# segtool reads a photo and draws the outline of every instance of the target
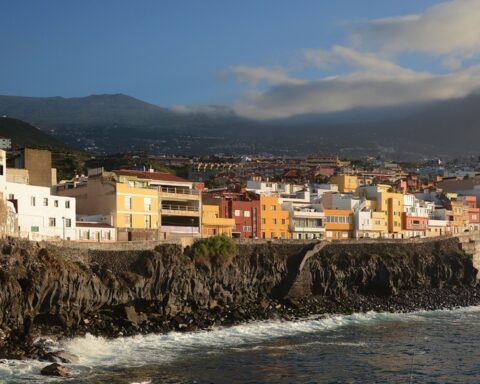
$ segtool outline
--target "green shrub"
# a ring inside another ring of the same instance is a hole
[[[216,236],[196,241],[192,247],[192,253],[194,260],[203,262],[207,260],[214,264],[223,265],[228,263],[236,253],[236,244],[231,238],[225,235]]]

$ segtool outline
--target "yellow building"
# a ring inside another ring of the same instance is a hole
[[[359,184],[357,176],[340,174],[342,175],[336,175],[331,177],[330,179],[330,183],[332,184],[336,184],[338,187],[338,191],[342,193],[354,193]]]
[[[331,209],[324,209],[324,216],[325,238],[328,239],[347,239],[353,237],[354,224],[353,215],[353,211],[349,210]]]
[[[370,237],[380,237],[384,235],[384,234],[388,232],[388,217],[386,212],[373,211],[371,214],[372,216],[372,223],[371,230],[374,234],[375,235]]]
[[[225,234],[232,238],[232,231],[235,226],[235,220],[228,218],[221,218],[220,215],[219,205],[212,205],[202,204],[202,217],[201,232],[203,237],[215,236]]]
[[[283,210],[278,198],[274,196],[268,196],[260,195],[260,234],[263,239],[272,239],[277,238],[288,239],[290,238],[289,227],[289,211]]]
[[[120,183],[116,183],[116,210],[114,214],[114,225],[118,228],[147,229],[158,229],[158,190],[139,187],[132,187],[127,184]]]
[[[403,210],[403,196],[401,193],[387,192],[382,191],[378,194],[377,203],[377,211],[386,212],[387,216],[388,226],[388,233],[394,234],[401,233],[403,228],[402,224]]]
[[[402,232],[403,227],[402,222],[403,218],[404,202],[403,194],[401,193],[391,192],[391,187],[388,185],[380,185],[360,187],[358,191],[359,194],[376,203],[370,205],[375,212],[382,212],[386,215],[387,225],[384,236],[400,237]],[[379,229],[384,226],[382,219],[379,215],[376,220]]]

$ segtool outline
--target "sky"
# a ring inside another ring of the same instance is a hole
[[[392,107],[413,103],[462,97],[477,91],[480,86],[480,0],[338,0],[332,1],[310,0],[136,0],[44,0],[4,0],[2,4],[0,31],[0,95],[81,97],[93,94],[122,93],[185,113],[198,110],[201,106],[215,104],[230,106],[240,115],[257,119],[283,118],[303,114],[342,112],[353,108]]]

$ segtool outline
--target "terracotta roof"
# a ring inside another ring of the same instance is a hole
[[[298,171],[294,169],[290,169],[292,170],[289,170],[284,173],[284,177],[298,177]]]
[[[175,175],[169,173],[157,172],[140,171],[134,170],[117,170],[113,172],[119,175],[129,176],[133,176],[144,179],[164,181],[190,182],[187,180],[182,178]]]

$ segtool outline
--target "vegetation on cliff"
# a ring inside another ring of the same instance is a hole
[[[224,265],[229,263],[236,253],[237,250],[235,242],[229,237],[225,235],[218,236],[215,236],[199,240],[194,243],[192,247],[191,252],[196,263],[202,263],[206,265],[212,264],[217,265]]]

